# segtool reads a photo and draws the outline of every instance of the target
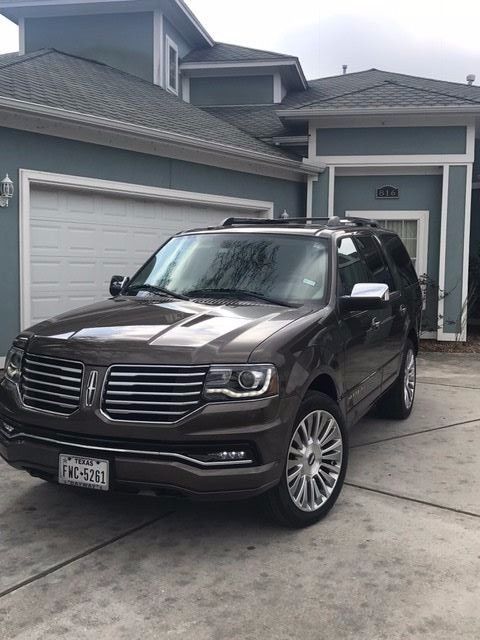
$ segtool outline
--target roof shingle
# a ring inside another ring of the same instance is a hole
[[[218,42],[212,47],[193,50],[182,59],[182,63],[203,62],[226,62],[271,61],[273,62],[278,59],[291,59],[296,60],[296,57],[274,52],[256,49],[225,43]]]
[[[158,130],[238,148],[242,150],[262,153],[273,158],[293,159],[290,155],[255,138],[224,120],[219,119],[199,108],[186,102],[151,83],[103,64],[49,49],[22,56],[0,60],[2,71],[2,82],[0,86],[0,96],[27,102],[63,109],[69,112],[87,114],[125,123],[143,126]]]
[[[309,88],[305,91],[289,95],[281,105],[280,109],[321,107],[356,108],[362,107],[362,99],[371,107],[392,106],[450,106],[480,103],[480,87],[377,70],[377,69],[318,79],[309,81]],[[332,99],[338,99],[337,103]]]

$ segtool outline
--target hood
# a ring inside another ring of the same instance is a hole
[[[173,300],[163,301],[158,298],[131,298],[117,297],[58,316],[34,326],[26,332],[31,336],[29,351],[63,358],[78,359],[89,365],[106,366],[114,363],[181,364],[239,363],[248,361],[250,354],[257,346],[279,330],[309,312],[306,308],[291,308],[258,304],[241,304],[207,305],[189,301]]]

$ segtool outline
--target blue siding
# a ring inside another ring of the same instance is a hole
[[[432,126],[430,127],[380,127],[317,129],[317,148],[316,152],[318,156],[382,155],[429,154],[462,154],[466,152],[466,127],[458,126],[444,127]]]
[[[362,211],[429,210],[429,217],[428,263],[427,268],[429,276],[438,284],[438,277],[441,215],[442,181],[442,175],[396,175],[394,176],[338,176],[335,181],[335,199],[334,203],[335,215],[344,216],[347,210]],[[437,310],[437,300],[433,291],[429,291],[427,302],[427,308],[424,314],[424,327],[428,330],[436,330],[437,326],[436,314]],[[379,200],[375,198],[375,189],[385,184],[392,184],[400,188],[400,198],[396,200]]]
[[[444,312],[443,327],[446,333],[456,333],[461,331],[462,285],[465,218],[466,182],[467,166],[451,166],[449,173],[448,203],[445,284]]]
[[[313,182],[312,199],[312,217],[328,217],[329,180],[330,169],[328,166],[322,174],[320,174],[318,180]]]
[[[0,356],[4,354],[13,337],[19,332],[19,283],[18,172],[20,168],[38,170],[184,190],[270,201],[274,202],[277,217],[286,208],[291,215],[305,215],[305,184],[251,174],[137,153],[4,128],[0,128],[0,145],[3,171],[8,172],[15,183],[16,193],[8,208],[2,210],[0,221],[0,272],[2,276],[2,305],[0,317]]]
[[[273,103],[273,75],[259,76],[209,77],[190,78],[190,102],[197,105],[228,105],[251,104],[268,104]]]
[[[175,43],[178,47],[179,51],[179,58],[180,60],[188,54],[193,48],[174,26],[164,16],[164,33],[170,37]]]
[[[140,13],[84,15],[27,19],[25,29],[25,44],[26,52],[36,51],[43,48],[52,48],[98,61],[153,82],[153,13],[149,12]]]

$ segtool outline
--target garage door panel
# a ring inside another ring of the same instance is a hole
[[[220,224],[222,220],[232,214],[231,210],[207,206],[199,206],[162,200],[131,198],[90,191],[34,186],[31,193],[30,226],[30,242],[31,322],[37,322],[60,313],[107,298],[110,279],[114,274],[132,276],[151,255],[171,236],[183,230]]]

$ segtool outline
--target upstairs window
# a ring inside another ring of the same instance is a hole
[[[179,64],[178,55],[178,48],[175,42],[166,35],[166,79],[167,89],[178,96],[178,68]]]

